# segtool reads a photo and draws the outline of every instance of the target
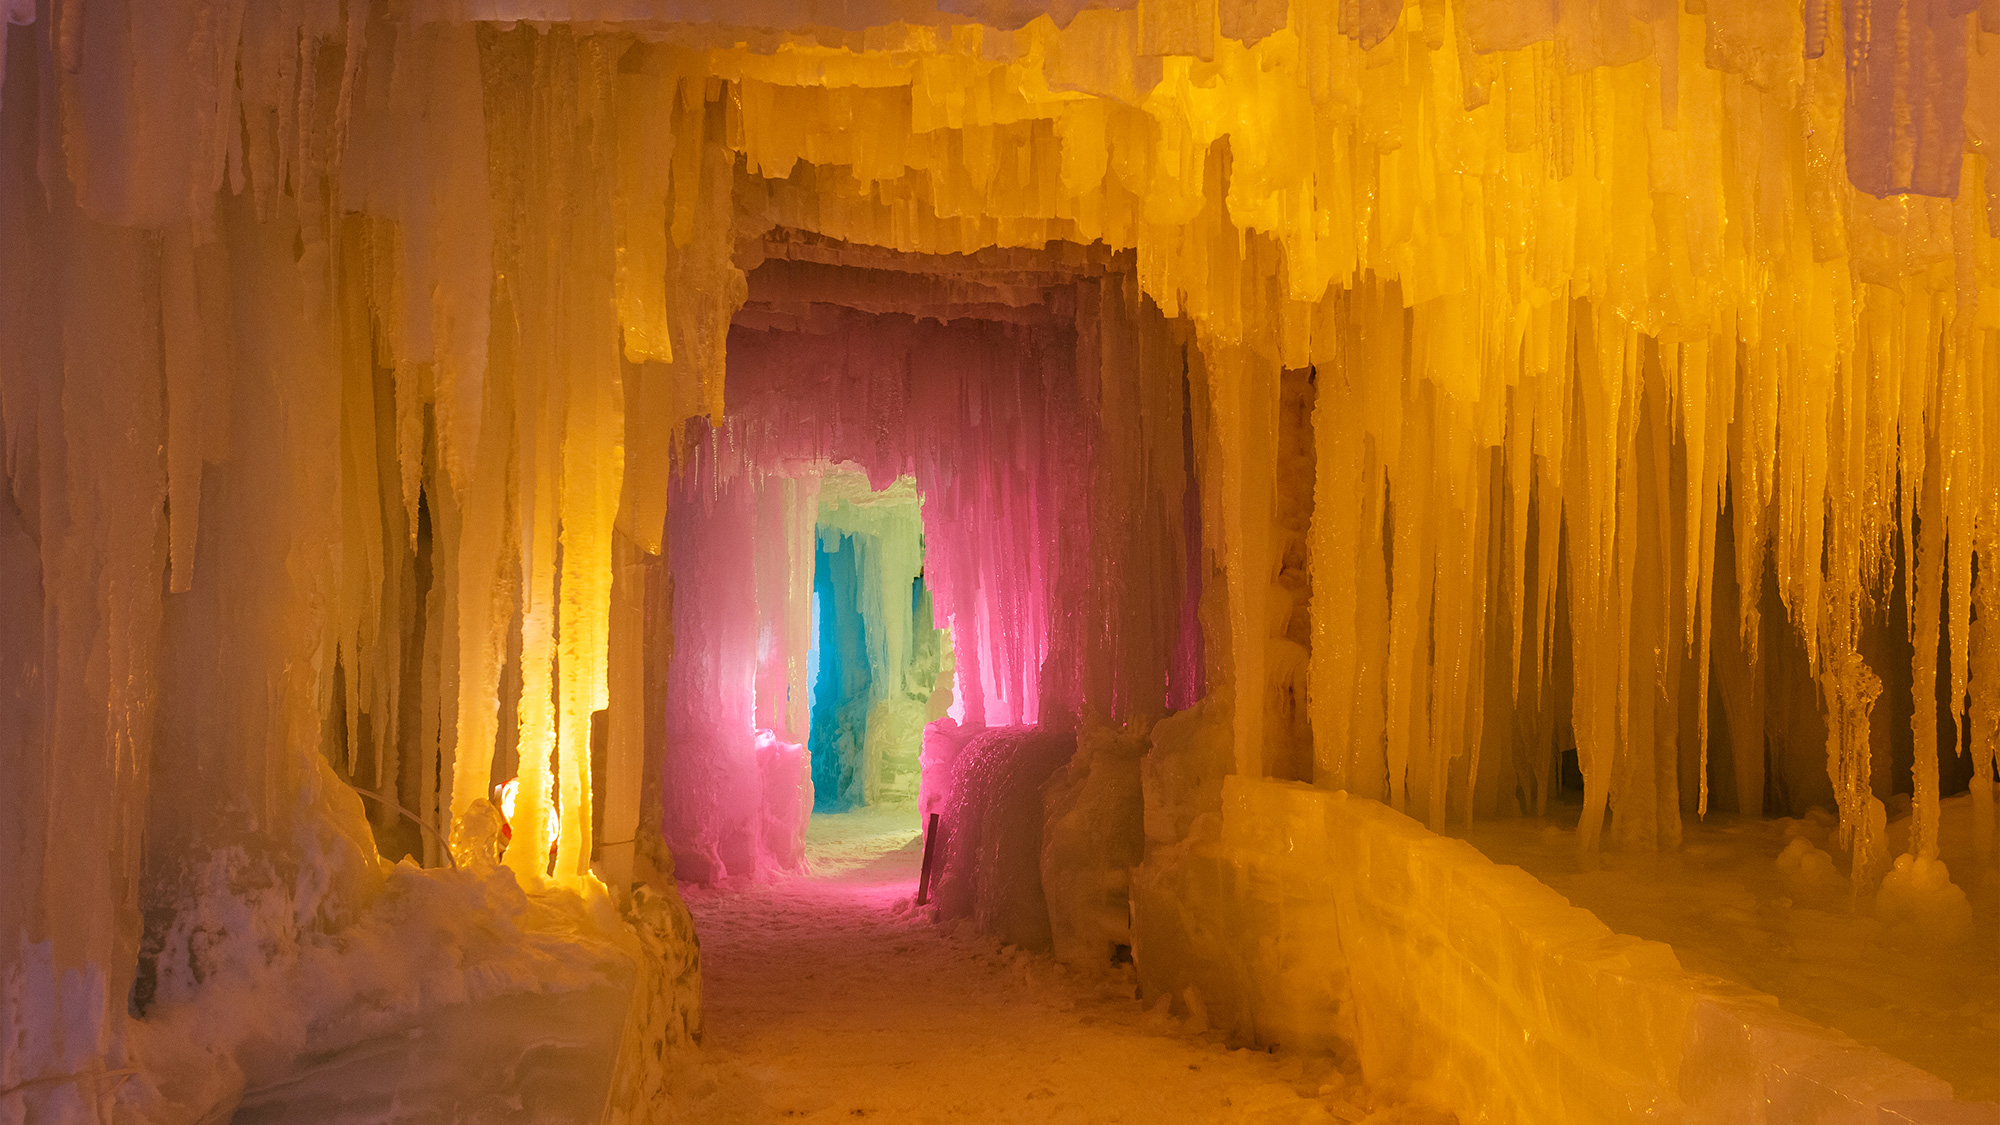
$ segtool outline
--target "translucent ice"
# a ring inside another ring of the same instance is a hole
[[[407,5],[17,0],[0,6],[0,593],[9,626],[0,637],[0,1023],[28,1009],[47,1034],[0,1036],[0,1103],[83,1105],[125,1063],[140,949],[175,927],[209,858],[242,846],[295,874],[311,935],[339,934],[383,893],[373,850],[448,865],[455,823],[507,777],[524,779],[507,864],[523,891],[667,881],[671,836],[694,877],[795,866],[793,747],[807,745],[813,475],[839,462],[923,493],[923,589],[953,645],[925,686],[890,629],[868,651],[928,698],[868,724],[898,746],[946,695],[964,728],[1152,728],[1145,826],[1157,847],[1195,837],[1228,771],[1381,798],[1432,826],[1550,808],[1573,756],[1582,844],[1671,849],[1690,816],[1825,804],[1840,821],[1825,850],[1859,896],[1877,880],[1937,903],[1994,865],[1990,788],[1971,785],[1980,870],[1936,866],[1940,801],[1992,771],[2000,724],[1994,557],[2000,553],[2000,272],[1992,163],[2000,25],[1966,0],[1677,5],[1614,0],[1301,2],[716,4],[707,0],[417,0]],[[1886,807],[1909,788],[1909,842],[1892,844]]]

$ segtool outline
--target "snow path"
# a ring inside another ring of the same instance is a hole
[[[1129,971],[1081,975],[1044,956],[1005,949],[969,928],[936,927],[911,907],[922,848],[913,811],[906,809],[813,817],[807,850],[815,874],[757,886],[687,891],[703,945],[704,1075],[684,1094],[687,1119],[703,1121],[1054,1122],[1410,1122],[1439,1120],[1406,1108],[1367,1115],[1368,1094],[1330,1060],[1230,1049],[1136,1003]]]

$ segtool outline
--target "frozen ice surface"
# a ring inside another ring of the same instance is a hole
[[[666,725],[661,767],[663,829],[681,877],[708,881],[795,869],[803,862],[803,829],[815,798],[813,768],[804,749],[808,732],[789,729],[806,715],[790,701],[805,691],[808,632],[794,618],[810,606],[813,545],[811,514],[817,505],[809,483],[724,475],[713,456],[703,456],[677,482],[668,539],[674,565],[671,634],[675,658],[666,667]]]
[[[857,605],[857,549],[851,536],[834,535],[832,545],[823,534],[815,551],[813,600],[815,615],[813,641],[811,755],[815,813],[844,812],[864,803],[864,745],[872,683],[871,667],[866,651],[869,621]]]
[[[1128,961],[1132,942],[1129,901],[1130,871],[1142,860],[1145,841],[1141,762],[1149,743],[1143,735],[1114,731],[1092,722],[1079,732],[1075,756],[1051,777],[1043,791],[1045,818],[1041,839],[1041,882],[1048,911],[1053,952],[1058,959],[1080,966],[1108,965],[1122,949]]]
[[[1923,903],[1889,910],[1890,881],[1878,895],[1851,902],[1847,875],[1832,866],[1834,820],[1824,812],[1800,819],[1759,819],[1716,814],[1704,823],[1688,823],[1681,848],[1659,853],[1607,850],[1594,857],[1578,853],[1573,836],[1544,819],[1482,821],[1459,833],[1498,863],[1518,865],[1619,932],[1670,944],[1686,969],[1733,980],[1774,996],[1785,1009],[1946,1079],[1961,1099],[2000,1102],[2000,872],[1976,858],[1970,795],[1942,801],[1939,852],[1971,907],[1962,921],[1906,923],[1902,910],[1924,911]],[[1889,823],[1890,849],[1899,851],[1910,831],[1905,815]]]
[[[1877,1125],[2000,1125],[2000,1104],[1930,1101],[1898,1101],[1884,1103],[1878,1107]]]
[[[1766,1125],[1804,1121],[1872,1123],[1881,1102],[1951,1101],[1952,1087],[1942,1078],[1778,1007],[1767,994],[1685,967],[1672,947],[1608,924],[1519,868],[1497,864],[1465,841],[1442,837],[1378,802],[1292,783],[1227,778],[1219,817],[1203,818],[1180,847],[1152,852],[1133,878],[1135,954],[1144,995],[1211,1024],[1237,1042],[1296,1044],[1320,1035],[1351,1046],[1369,1083],[1422,1092],[1469,1119],[1522,1123],[1680,1120]],[[1653,886],[1618,874],[1625,902],[1659,910]],[[1756,861],[1776,872],[1777,841]],[[1695,891],[1666,882],[1703,907]]]
[[[820,475],[813,585],[815,620],[812,642],[812,763],[817,811],[842,811],[863,804],[912,802],[916,799],[922,726],[941,709],[930,701],[951,675],[950,642],[936,628],[931,598],[925,588],[923,500],[910,476],[900,477],[881,490],[871,489],[864,473],[836,467]]]

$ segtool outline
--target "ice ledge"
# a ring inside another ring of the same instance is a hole
[[[1519,868],[1494,864],[1469,843],[1442,837],[1378,802],[1299,784],[1233,777],[1224,782],[1222,815],[1177,848],[1153,853],[1133,875],[1135,957],[1146,996],[1167,995],[1241,1041],[1316,1049],[1343,1042],[1353,1047],[1370,1084],[1449,1105],[1465,1120],[1532,1123],[1645,1121],[1753,1125],[1960,1125],[2000,1123],[2000,1106],[1954,1102],[1946,1081],[1783,1011],[1768,995],[1682,969],[1670,946],[1618,934]]]

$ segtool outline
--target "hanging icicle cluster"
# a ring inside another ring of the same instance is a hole
[[[1709,797],[1710,692],[1726,703],[1732,801],[1760,807],[1765,713],[1816,717],[1824,742],[1773,754],[1774,769],[1818,755],[1862,884],[1882,867],[1885,700],[1909,693],[1917,862],[1934,854],[1941,742],[1988,778],[2000,729],[2000,339],[1999,178],[1987,167],[2000,125],[2000,9],[1953,0],[1872,5],[1472,0],[1149,0],[1128,8],[1014,3],[843,4],[832,28],[700,0],[12,3],[0,5],[0,401],[7,486],[0,535],[10,619],[0,670],[37,691],[0,695],[0,749],[10,766],[0,924],[10,973],[91,998],[53,1040],[101,1054],[119,1026],[149,891],[180,877],[141,842],[312,831],[360,856],[324,889],[329,918],[373,879],[321,757],[371,796],[378,830],[407,815],[435,861],[457,814],[518,766],[523,782],[509,864],[526,881],[586,876],[595,845],[637,838],[649,696],[663,685],[661,548],[679,434],[726,413],[725,353],[756,246],[774,226],[925,256],[1099,243],[1131,263],[1079,287],[1069,347],[1075,446],[1017,451],[987,478],[919,479],[940,512],[988,513],[1001,479],[1062,458],[1049,510],[1005,517],[1032,566],[1063,560],[1005,632],[1008,718],[1109,705],[1134,717],[1210,688],[1233,692],[1236,765],[1380,795],[1433,821],[1542,800],[1568,739],[1585,783],[1582,836],[1662,843]],[[1198,637],[1191,605],[1212,561],[1227,583]],[[591,715],[608,712],[607,777],[590,777]],[[948,579],[934,585],[943,614],[988,620]],[[1311,760],[1266,749],[1310,729]],[[634,854],[606,852],[610,880],[624,882]],[[1000,564],[950,561],[965,582]]]

